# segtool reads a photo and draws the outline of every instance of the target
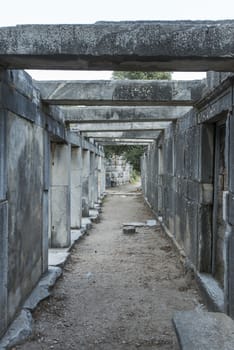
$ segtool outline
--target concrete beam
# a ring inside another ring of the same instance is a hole
[[[142,142],[144,141],[138,140],[134,140],[130,141],[126,140],[125,141],[120,139],[113,139],[115,140],[103,141],[99,142],[104,146],[115,145],[144,145],[148,146],[147,145],[154,142],[154,140],[149,140]]]
[[[206,86],[205,81],[197,80],[192,81],[144,80],[110,80],[108,81],[41,81],[35,82],[41,93],[42,100],[48,104],[55,105],[79,105],[98,106],[96,105],[113,106],[126,105],[135,106],[139,105],[150,106],[164,105],[169,106],[189,106],[193,105],[195,101],[201,99],[203,90]]]
[[[103,143],[103,146],[133,146],[131,145],[136,146],[140,145],[142,146],[146,146],[150,143],[148,142],[149,143],[134,142],[136,143],[132,142],[125,142],[121,141],[117,142],[113,142],[109,141],[110,142]]]
[[[114,121],[127,122],[132,121],[136,122],[145,121],[171,121],[176,120],[181,117],[189,111],[191,107],[180,107],[176,106],[172,107],[166,106],[144,107],[116,107],[100,106],[98,107],[68,107],[60,108],[63,110],[64,120],[67,122],[72,123],[93,122],[91,123],[100,122],[107,122]]]
[[[4,68],[60,69],[99,70],[117,70],[194,71],[234,71],[234,20],[224,21],[172,21],[122,22],[99,22],[92,25],[88,24],[80,25],[21,25],[14,27],[1,27],[0,32],[0,63]]]
[[[88,132],[89,131],[125,131],[132,130],[130,131],[139,130],[160,130],[164,129],[170,125],[170,122],[128,122],[130,123],[122,122],[118,122],[114,123],[112,122],[110,123],[95,123],[97,124],[91,123],[73,124],[69,127],[71,131],[80,131],[80,132],[84,131]]]
[[[133,143],[137,142],[146,143],[151,143],[156,141],[153,139],[137,139],[125,138],[121,138],[115,137],[117,138],[111,138],[113,139],[108,138],[104,138],[98,139],[98,142],[102,144],[106,142],[126,142]]]
[[[105,138],[106,139],[111,138],[109,139],[118,138],[129,139],[127,138],[134,139],[157,139],[160,134],[160,131],[155,131],[147,130],[145,131],[137,130],[135,131],[127,131],[107,132],[84,132],[81,134],[85,137],[88,137],[93,138],[98,140],[101,139]]]

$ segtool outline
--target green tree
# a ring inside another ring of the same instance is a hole
[[[169,72],[150,72],[132,71],[114,71],[112,74],[112,79],[131,80],[171,80],[171,73]]]
[[[138,172],[140,171],[140,158],[144,151],[144,146],[138,145],[125,146],[121,146],[116,145],[116,146],[104,146],[105,153],[107,158],[109,158],[113,155],[123,155],[128,162],[132,164],[134,169]],[[130,71],[114,71],[112,74],[112,79],[127,80],[171,80],[171,72],[152,72]]]
[[[133,167],[137,172],[140,172],[140,158],[144,151],[145,146],[139,145],[128,145],[130,146],[124,145],[117,145],[115,146],[105,146],[104,149],[106,157],[107,158],[111,158],[113,154],[114,155],[122,155]]]

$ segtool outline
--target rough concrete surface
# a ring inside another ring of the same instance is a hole
[[[224,312],[224,293],[218,282],[209,274],[202,273],[198,273],[196,277],[196,279],[204,299],[206,302],[206,304],[210,310],[220,312]]]
[[[136,233],[136,227],[132,226],[124,226],[123,229],[123,233],[126,234],[132,234]]]
[[[151,227],[138,228],[138,234],[129,236],[122,233],[122,223],[126,221],[145,221],[152,218],[152,213],[141,197],[137,196],[113,196],[109,194],[104,200],[101,222],[93,227],[81,242],[74,247],[69,261],[65,268],[63,276],[58,282],[51,297],[42,303],[34,313],[35,323],[34,333],[30,341],[23,345],[17,346],[17,350],[36,350],[43,349],[68,350],[72,349],[87,350],[91,349],[100,350],[111,350],[156,349],[167,350],[178,349],[176,337],[172,327],[171,318],[176,310],[193,310],[199,303],[199,296],[192,279],[185,275],[176,252],[159,228]],[[132,185],[126,185],[119,190],[135,190]]]
[[[16,318],[9,327],[6,333],[0,342],[0,350],[7,349],[11,349],[14,345],[19,344],[24,341],[31,335],[32,331],[32,323],[33,321],[31,313],[37,306],[39,302],[47,298],[51,293],[50,291],[52,286],[54,285],[56,281],[62,274],[62,270],[58,267],[50,266],[47,272],[41,279],[38,284],[34,289],[24,304],[22,310]]]
[[[33,310],[34,310],[40,301],[46,298],[51,294],[50,289],[55,283],[57,279],[61,276],[62,272],[62,270],[58,267],[50,266],[47,273],[44,275],[25,303],[23,307],[24,309]]]
[[[96,139],[108,138],[112,140],[116,138],[131,139],[157,139],[160,134],[160,132],[158,131],[149,131],[151,130],[145,131],[133,131],[129,130],[131,131],[119,132],[85,132],[84,131],[83,136],[88,137],[92,137]]]
[[[233,350],[234,346],[234,323],[232,319],[226,315],[221,313],[205,312],[200,310],[196,311],[177,312],[173,318],[173,322],[175,326],[178,336],[182,350]]]
[[[41,81],[35,82],[41,93],[41,97],[46,103],[58,105],[105,105],[103,106],[112,105],[171,105],[193,105],[194,102],[202,97],[202,90],[205,84],[198,80],[190,81],[175,81],[157,80],[153,81],[145,80],[113,80],[91,81],[87,80],[85,81]]]
[[[21,25],[14,27],[6,27],[0,28],[0,61],[2,66],[7,68],[40,69],[122,70],[131,70],[194,71],[212,70],[217,71],[233,71],[234,39],[234,21],[228,20],[226,21],[150,21],[100,22],[93,24],[31,25]]]
[[[18,317],[15,320],[11,325],[6,333],[0,342],[0,350],[11,349],[14,345],[24,341],[24,340],[32,334],[32,316],[30,311],[28,310],[22,310]]]

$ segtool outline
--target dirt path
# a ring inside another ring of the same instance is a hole
[[[169,242],[159,229],[151,228],[138,228],[136,235],[123,235],[121,226],[123,222],[136,221],[144,221],[152,218],[152,213],[139,196],[108,195],[104,202],[101,223],[95,225],[88,235],[77,244],[73,251],[70,262],[66,265],[63,277],[58,282],[53,292],[53,296],[43,302],[35,313],[35,333],[31,340],[16,349],[27,350],[52,349],[66,350],[70,349],[83,350],[110,350],[157,349],[167,350],[178,349],[176,338],[171,323],[172,314],[177,310],[194,309],[199,303],[199,296],[192,282],[185,278],[184,273],[176,253]],[[126,186],[125,189],[134,191],[134,187]]]

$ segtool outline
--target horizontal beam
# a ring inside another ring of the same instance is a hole
[[[88,122],[92,123],[107,122],[126,122],[157,121],[172,121],[176,120],[181,117],[190,110],[191,107],[180,107],[176,106],[172,107],[165,106],[145,107],[117,107],[100,106],[96,107],[61,107],[64,117],[64,121],[71,123],[77,123]]]
[[[113,106],[126,105],[135,106],[139,105],[144,106],[157,106],[161,105],[170,106],[191,106],[202,97],[202,92],[206,85],[201,80],[187,81],[153,80],[107,80],[105,81],[37,81],[36,84],[40,91],[42,100],[48,104],[55,105],[66,105]]]
[[[109,141],[113,142],[111,141],[120,142],[118,141],[125,142],[133,143],[137,142],[146,143],[151,143],[156,141],[153,139],[137,139],[125,138],[121,138],[115,137],[117,138],[112,138],[111,140],[108,138],[102,138],[98,139],[98,143],[109,142]]]
[[[124,141],[120,140],[118,141],[114,141],[108,140],[110,141],[103,141],[99,143],[103,146],[109,146],[116,145],[114,146],[127,145],[140,145],[147,146],[147,145],[152,143],[152,141],[143,142],[139,141],[136,140],[131,142],[129,141]]]
[[[89,131],[127,131],[132,130],[130,131],[139,130],[160,130],[164,129],[170,125],[170,123],[166,122],[131,122],[127,123],[121,122],[123,123],[120,122],[116,123],[97,123],[95,124],[91,123],[73,124],[70,126],[70,130],[73,131],[80,131],[80,132],[84,131],[88,132]]]
[[[14,27],[0,27],[0,65],[6,68],[29,69],[58,69],[103,70],[184,71],[234,71],[234,20],[224,21],[166,21],[110,22],[98,22],[94,24],[30,25],[21,25]]]
[[[110,138],[111,139],[115,138],[132,139],[157,139],[160,134],[160,131],[150,131],[152,130],[141,131],[137,130],[139,131],[128,131],[104,132],[106,131],[100,132],[82,132],[82,136],[97,139],[97,140],[105,138],[106,139]]]

